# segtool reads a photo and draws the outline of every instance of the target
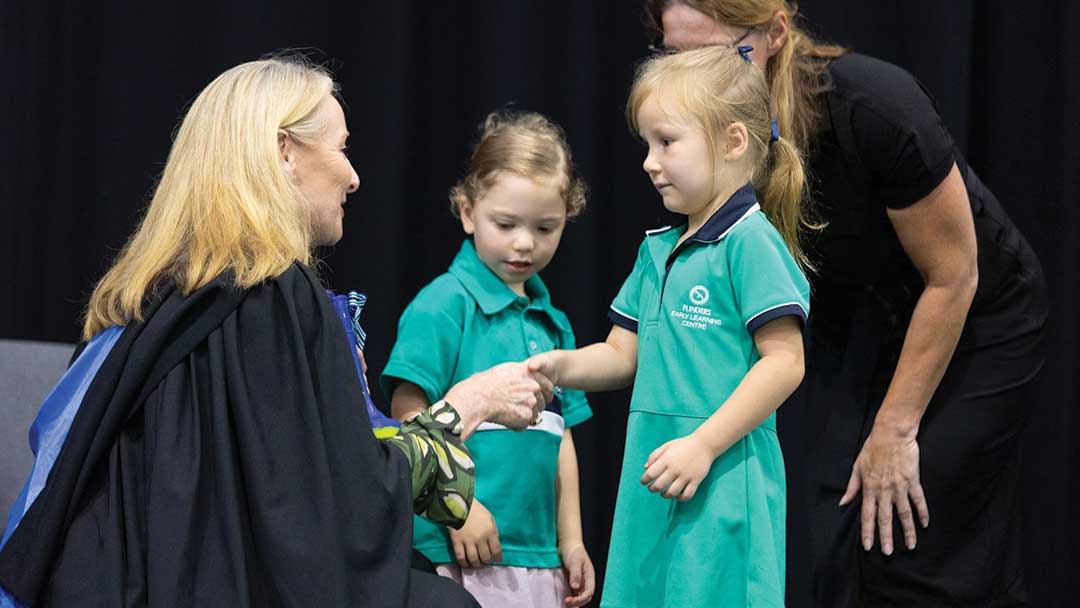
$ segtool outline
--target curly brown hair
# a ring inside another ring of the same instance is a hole
[[[584,181],[574,170],[571,153],[563,129],[546,117],[537,113],[517,113],[499,110],[488,115],[479,127],[480,136],[472,151],[466,176],[451,189],[449,197],[452,215],[459,218],[461,206],[475,204],[493,184],[499,173],[507,172],[531,179],[557,179],[561,195],[566,203],[567,217],[573,218],[581,214],[586,204],[586,189]]]

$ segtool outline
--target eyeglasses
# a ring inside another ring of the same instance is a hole
[[[756,26],[752,27],[748,27],[744,33],[735,40],[726,44],[715,44],[703,45],[703,47],[710,47],[714,46],[724,48],[735,49],[748,37],[753,33],[760,30],[762,26]],[[653,43],[648,45],[649,52],[654,55],[661,55],[677,53],[680,49],[665,46],[662,35]]]

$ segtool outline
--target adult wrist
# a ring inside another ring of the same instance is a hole
[[[459,415],[463,428],[461,438],[467,438],[483,422],[488,418],[489,414],[481,411],[477,406],[478,401],[482,404],[484,400],[470,399],[466,391],[455,391],[456,385],[448,391],[445,396],[431,406],[444,403],[450,406]]]
[[[883,405],[879,410],[874,422],[874,428],[881,431],[907,438],[912,438],[917,436],[921,420],[921,416],[913,413],[898,411],[894,408]]]

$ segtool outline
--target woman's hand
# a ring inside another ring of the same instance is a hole
[[[642,484],[648,486],[651,492],[661,492],[664,498],[675,498],[684,502],[689,501],[694,495],[700,484],[709,472],[715,457],[697,435],[692,434],[666,442],[651,453],[645,465],[646,471],[640,480]]]
[[[457,563],[463,568],[479,568],[502,561],[502,555],[497,526],[493,516],[478,500],[474,500],[471,509],[463,527],[459,531],[449,527],[449,534]]]
[[[595,590],[595,570],[590,558],[583,544],[579,542],[571,544],[560,544],[558,551],[564,568],[566,572],[571,594],[564,599],[565,605],[577,608],[583,606],[591,600]]]
[[[929,510],[919,479],[919,451],[915,431],[904,433],[883,424],[876,423],[855,461],[847,489],[839,504],[844,506],[852,502],[861,490],[862,494],[861,525],[861,539],[864,550],[869,551],[873,545],[876,524],[883,554],[891,555],[893,551],[893,508],[897,511],[903,531],[906,546],[910,550],[916,547],[916,529],[913,519],[913,505],[923,529],[929,526]]]
[[[454,386],[445,394],[445,400],[451,404],[461,416],[464,428],[461,438],[466,439],[481,422],[488,421],[514,429],[527,428],[552,399],[554,385],[548,378],[521,362],[512,362],[498,365],[473,375]]]

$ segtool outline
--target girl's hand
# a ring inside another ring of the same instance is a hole
[[[560,544],[558,551],[566,573],[571,593],[565,598],[564,603],[568,606],[576,608],[583,606],[591,600],[595,590],[595,570],[584,546],[580,543],[565,545]]]
[[[873,546],[876,525],[879,535],[882,553],[890,556],[893,551],[893,512],[894,506],[899,517],[906,545],[909,550],[916,547],[916,527],[913,520],[913,505],[923,529],[929,526],[929,511],[919,477],[919,450],[915,433],[903,433],[876,423],[855,461],[847,489],[839,504],[844,506],[852,502],[861,490],[862,494],[861,523],[862,547],[868,552]]]
[[[559,372],[558,368],[559,360],[559,353],[556,351],[548,351],[533,356],[525,361],[529,371],[535,373],[542,375],[549,379],[553,385],[557,385],[559,381]]]
[[[676,498],[681,501],[685,502],[691,499],[710,469],[715,457],[702,441],[695,434],[691,434],[665,443],[651,453],[645,465],[646,471],[640,480],[642,484],[648,486],[651,492],[661,492],[664,498]]]
[[[459,531],[449,527],[449,533],[457,563],[463,568],[481,568],[489,564],[502,561],[501,545],[499,539],[496,523],[490,512],[478,501],[474,500],[472,507],[464,525]]]

